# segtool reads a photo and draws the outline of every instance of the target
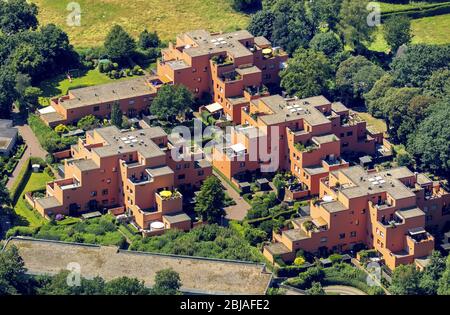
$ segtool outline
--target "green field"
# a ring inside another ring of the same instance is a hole
[[[53,23],[62,27],[69,35],[72,44],[79,47],[88,47],[101,45],[107,33],[113,24],[119,24],[136,37],[143,29],[156,30],[163,40],[174,39],[176,35],[185,31],[203,28],[212,31],[231,31],[240,28],[245,28],[248,22],[248,16],[235,12],[231,7],[230,0],[138,0],[131,1],[117,0],[77,0],[81,8],[81,26],[68,26],[66,20],[70,12],[65,7],[72,1],[48,0],[31,0],[39,6],[39,19],[41,24]]]
[[[17,214],[25,219],[29,222],[29,227],[36,227],[40,226],[47,221],[36,212],[32,210],[27,207],[26,201],[23,199],[23,195],[27,192],[45,189],[47,182],[52,181],[51,177],[45,173],[31,173],[30,177],[16,204],[14,205],[14,209]]]
[[[450,44],[450,33],[449,29],[450,21],[450,14],[446,14],[442,15],[411,20],[411,24],[413,36],[412,42],[415,44],[421,43],[432,44]],[[374,40],[369,47],[372,50],[385,52],[389,49],[383,35],[383,26],[380,26],[374,34]]]
[[[436,3],[430,2],[432,3],[422,2],[424,1],[420,2],[412,2],[408,4],[397,4],[381,2],[380,3],[381,8],[382,12],[393,12],[400,11],[408,9],[423,8],[425,8],[439,4],[440,3]]]

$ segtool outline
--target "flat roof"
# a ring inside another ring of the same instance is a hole
[[[6,247],[15,245],[18,249],[30,274],[45,274],[54,275],[61,270],[65,270],[70,262],[77,262],[81,267],[81,275],[86,278],[101,277],[107,281],[124,276],[135,278],[144,281],[147,286],[153,286],[156,272],[162,269],[171,268],[180,274],[182,285],[182,291],[195,293],[237,295],[243,294],[264,295],[273,275],[265,271],[265,265],[258,263],[254,263],[183,256],[168,255],[120,250],[116,247],[69,243],[27,238],[12,238],[7,242]]]
[[[179,212],[175,213],[162,215],[164,216],[162,217],[172,224],[177,223],[189,221],[191,221],[191,218],[184,212]]]
[[[154,94],[153,88],[148,85],[145,77],[138,77],[140,78],[129,79],[116,82],[69,90],[69,94],[73,96],[69,99],[57,98],[59,104],[66,109],[71,109],[86,106],[109,102],[141,96]]]

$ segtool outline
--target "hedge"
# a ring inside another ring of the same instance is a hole
[[[449,14],[450,12],[450,3],[445,3],[443,4],[438,4],[434,6],[430,6],[425,8],[416,8],[406,9],[402,11],[387,12],[383,12],[382,15],[383,19],[395,16],[403,16],[408,17],[412,19],[416,19],[420,18],[429,17],[440,15]]]
[[[17,201],[21,193],[24,188],[31,173],[31,169],[30,164],[31,166],[31,158],[28,158],[24,164],[10,190],[10,197],[13,204],[15,204]]]
[[[253,219],[249,220],[247,220],[247,223],[252,225],[253,226],[260,224],[263,222],[270,220],[279,218],[281,215],[285,219],[287,218],[284,216],[290,216],[293,214],[297,213],[298,211],[294,209],[290,209],[288,210],[284,211],[276,214],[260,218]]]
[[[299,266],[293,266],[279,267],[276,271],[276,275],[279,277],[289,277],[287,278],[293,277],[297,277],[300,273],[304,272],[309,268],[315,265],[310,263],[306,262],[303,265]]]

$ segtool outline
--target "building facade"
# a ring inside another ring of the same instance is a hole
[[[413,263],[418,259],[429,256],[434,247],[434,238],[424,228],[439,222],[444,222],[450,220],[450,195],[437,183],[432,182],[424,174],[414,174],[405,167],[396,168],[379,172],[366,170],[358,166],[331,171],[327,177],[320,179],[319,197],[310,201],[310,216],[292,220],[293,228],[273,233],[273,243],[264,248],[264,255],[271,261],[280,258],[286,261],[292,261],[299,249],[313,253],[327,252],[331,251],[338,252],[352,249],[356,244],[364,244],[370,248],[374,248],[387,266],[392,270],[399,265]]]
[[[122,132],[114,126],[88,131],[84,140],[80,138],[77,144],[71,147],[71,158],[64,161],[64,179],[54,181],[47,184],[45,198],[34,198],[31,202],[40,215],[47,216],[58,214],[73,215],[98,209],[115,209],[115,214],[125,214],[132,218],[143,231],[153,231],[153,222],[162,222],[165,229],[176,227],[185,230],[191,228],[191,218],[183,212],[183,195],[176,189],[181,187],[190,188],[199,187],[204,180],[213,173],[211,165],[203,159],[203,152],[195,148],[176,150],[176,155],[171,151],[175,146],[165,132],[158,127]]]

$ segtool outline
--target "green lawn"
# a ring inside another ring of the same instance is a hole
[[[430,6],[434,6],[440,3],[429,3],[425,2],[421,1],[423,2],[412,2],[408,4],[395,4],[391,3],[379,2],[381,7],[382,12],[393,12],[400,11],[408,9],[421,8],[425,8]]]
[[[450,44],[450,32],[448,31],[450,23],[450,14],[446,14],[442,15],[411,20],[411,25],[413,36],[412,43],[416,44],[420,43],[431,44]],[[374,51],[387,52],[389,48],[383,36],[383,26],[379,26],[374,34],[374,40],[368,48]]]
[[[446,15],[441,15],[413,20],[412,23],[413,35],[414,33],[413,43],[443,44],[450,44],[450,14],[444,14]]]
[[[49,105],[49,98],[61,95],[65,95],[69,89],[73,89],[78,88],[96,85],[113,82],[120,80],[124,80],[129,79],[134,77],[124,77],[120,79],[110,79],[106,74],[100,73],[97,69],[93,69],[86,72],[79,71],[75,71],[71,73],[72,77],[72,82],[69,81],[65,74],[63,74],[48,80],[42,82],[40,87],[44,93],[40,99],[40,104],[44,106]]]
[[[14,206],[14,209],[17,214],[25,219],[29,222],[29,227],[36,227],[40,226],[46,222],[46,220],[36,212],[28,208],[26,202],[23,198],[24,194],[27,192],[45,189],[47,182],[52,181],[51,177],[45,173],[31,173],[27,183],[18,200]]]
[[[110,28],[115,24],[119,24],[126,28],[133,36],[137,36],[143,29],[156,30],[163,40],[174,39],[177,34],[190,30],[201,29],[207,29],[211,31],[230,31],[246,27],[249,17],[243,14],[235,12],[231,7],[231,0],[143,0],[135,1],[113,0],[77,0],[81,9],[81,26],[68,26],[66,22],[69,12],[66,8],[69,1],[43,0],[31,0],[39,6],[39,19],[41,24],[53,23],[60,26],[68,33],[71,43],[78,47],[88,47],[101,45]]]
[[[387,131],[387,127],[385,121],[381,119],[378,119],[374,117],[370,114],[364,111],[359,110],[355,108],[351,109],[357,113],[360,118],[367,122],[367,125],[370,126],[376,130],[380,132],[385,132]]]

